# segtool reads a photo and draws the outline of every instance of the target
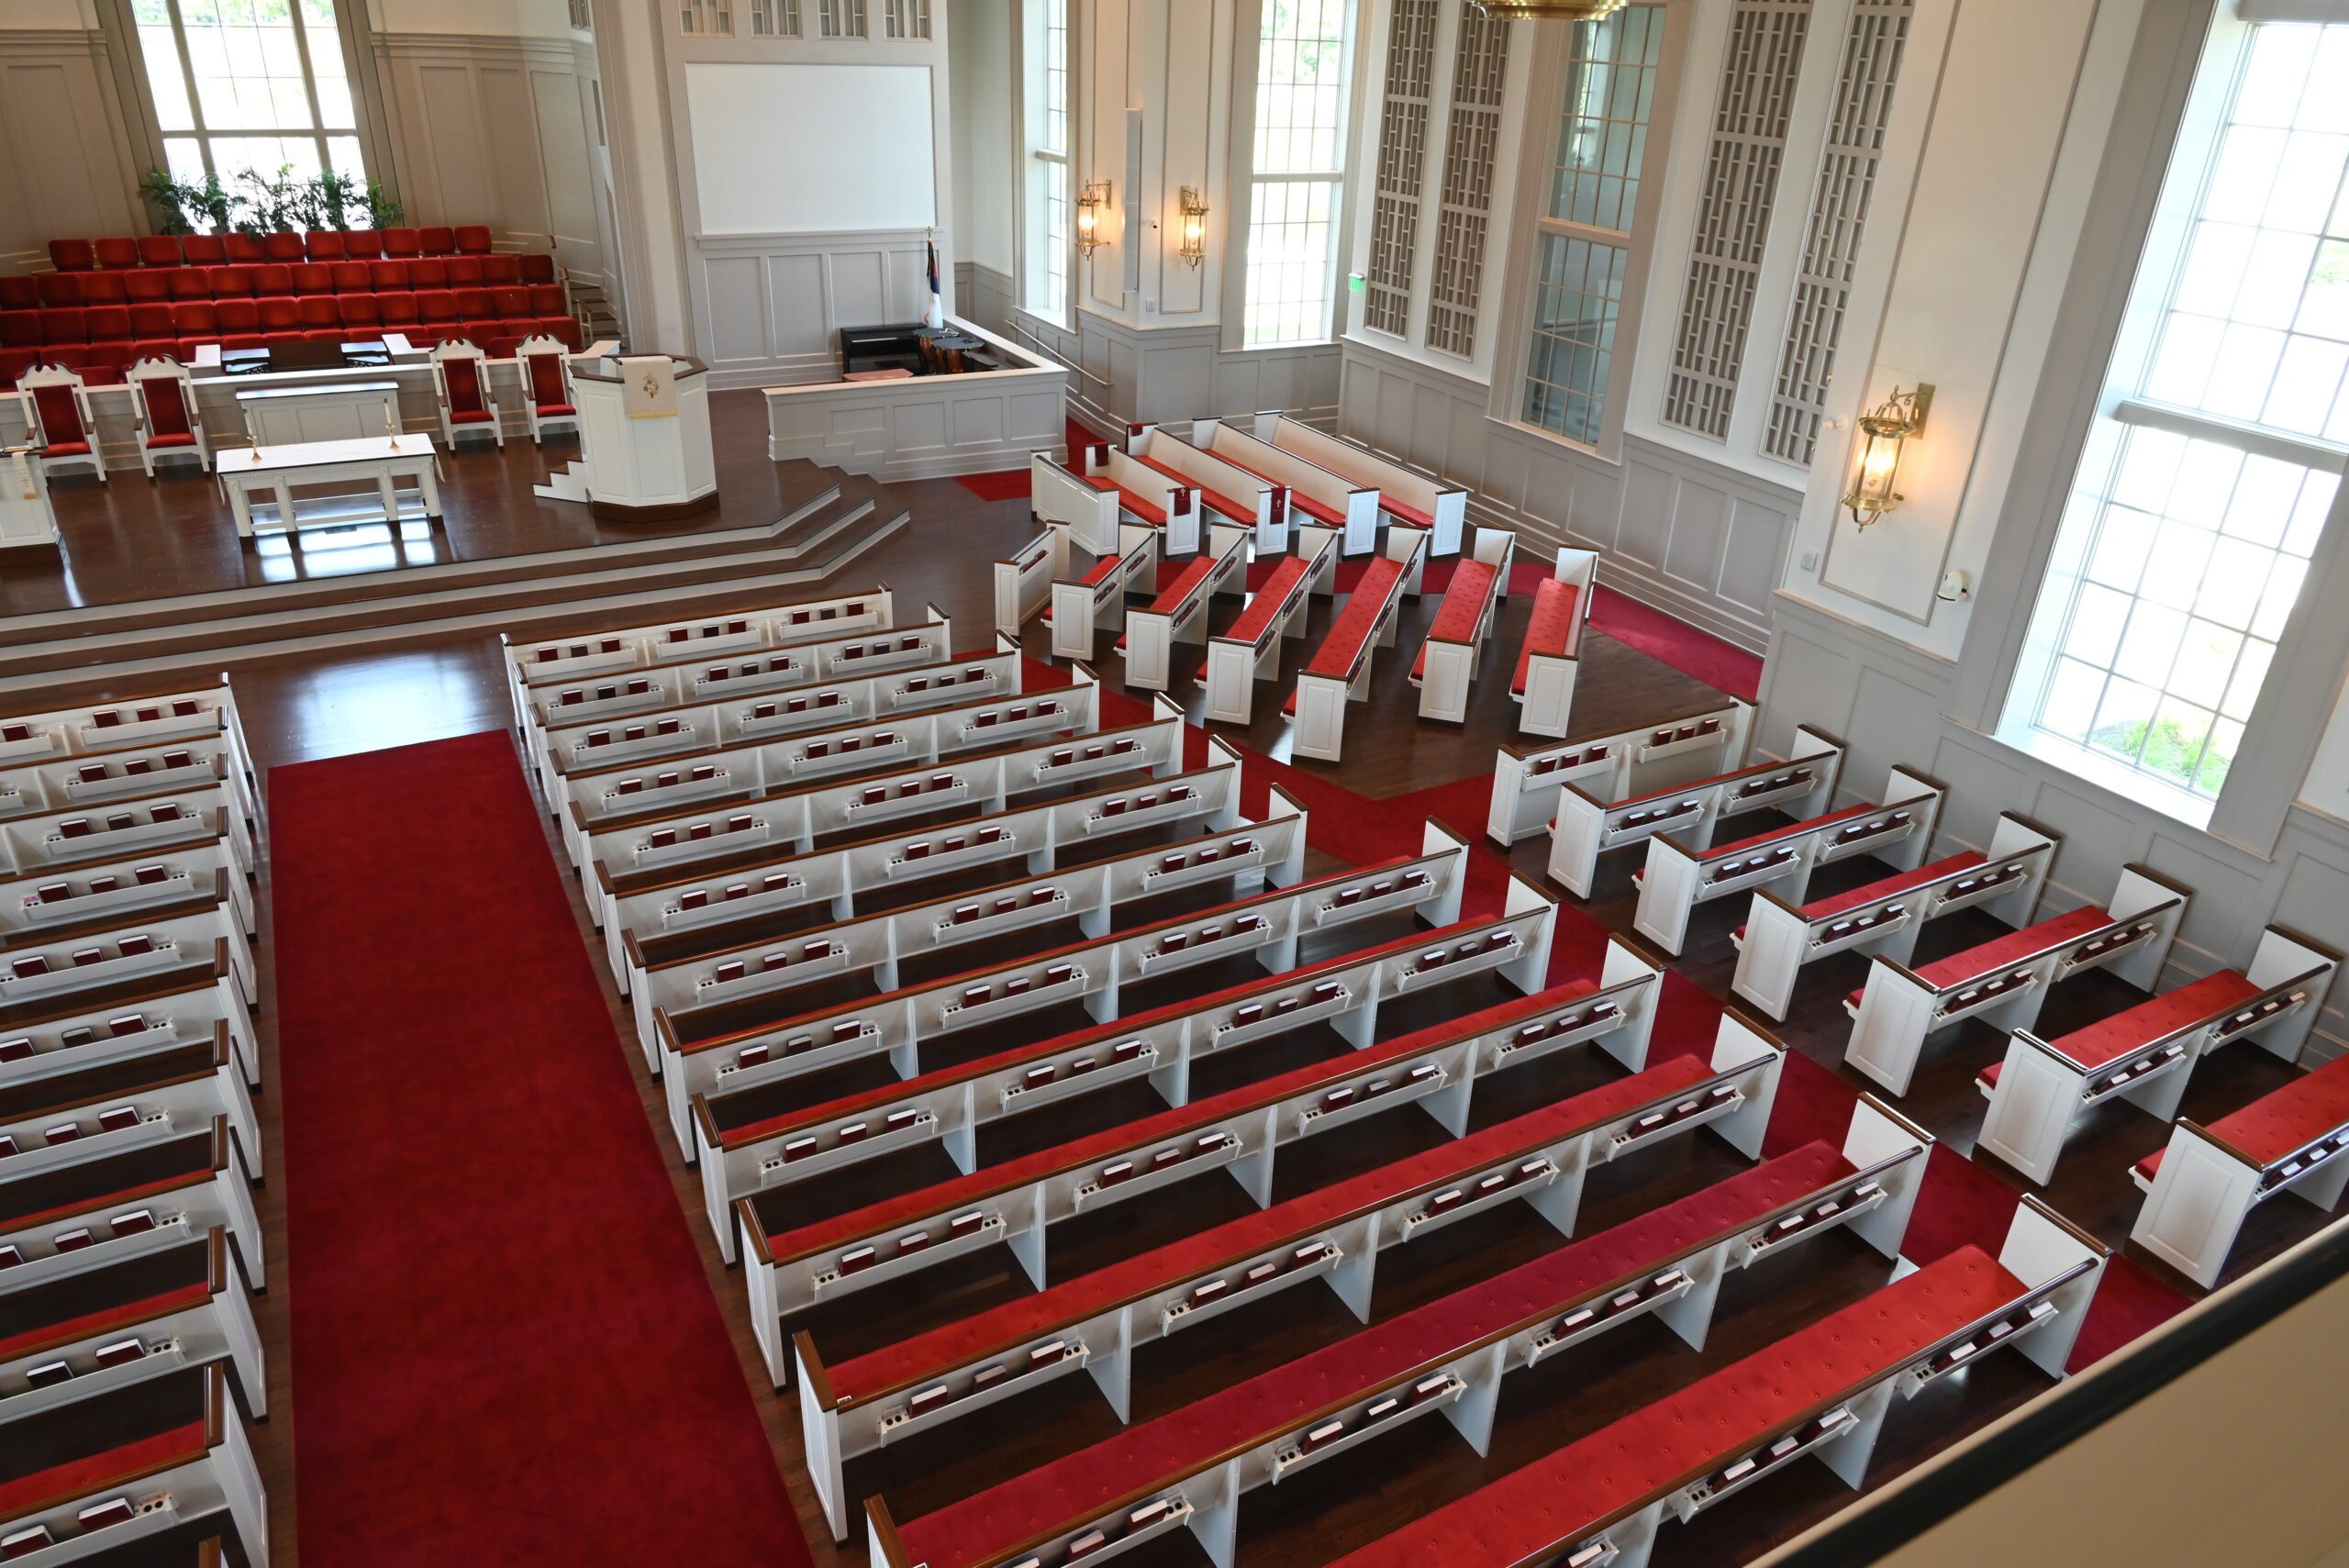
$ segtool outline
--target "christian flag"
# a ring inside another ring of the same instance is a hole
[[[927,260],[929,295],[924,319],[926,325],[934,328],[942,328],[944,322],[939,257],[933,239],[927,242]]]

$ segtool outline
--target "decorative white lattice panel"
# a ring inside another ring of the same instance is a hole
[[[1408,314],[1431,84],[1438,0],[1397,0],[1390,32],[1374,202],[1370,257],[1365,272],[1364,325],[1371,329],[1399,336],[1405,331]]]
[[[930,36],[930,0],[886,0],[885,15],[885,37],[894,39],[928,39]]]
[[[731,36],[733,30],[731,0],[684,0],[680,12],[681,31],[689,35]]]
[[[1765,452],[1807,467],[1812,458],[1914,6],[1914,0],[1857,0],[1846,40],[1764,439]]]
[[[864,38],[868,32],[867,0],[819,0],[818,24],[820,36],[828,38]]]
[[[1464,6],[1454,64],[1427,338],[1427,346],[1465,358],[1474,354],[1506,75],[1509,24]]]
[[[1718,440],[1727,437],[1778,177],[1784,159],[1786,134],[1810,16],[1810,0],[1738,0],[1721,80],[1695,236],[1663,410],[1664,422]]]
[[[800,0],[750,0],[750,24],[752,36],[774,36],[795,38],[803,36]]]

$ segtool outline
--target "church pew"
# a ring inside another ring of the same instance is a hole
[[[0,1107],[42,1107],[84,1096],[90,1087],[120,1082],[140,1070],[129,1064],[184,1056],[204,1041],[221,1041],[249,1088],[260,1083],[260,1060],[250,1018],[231,973],[227,953],[216,943],[212,960],[99,1000],[67,997],[51,1009],[13,1009],[0,1028]]]
[[[1508,529],[1476,528],[1470,555],[1459,562],[1411,671],[1410,682],[1420,688],[1419,717],[1457,723],[1465,722],[1469,688],[1481,651],[1495,625],[1514,562],[1516,535]]]
[[[1258,439],[1358,484],[1375,488],[1379,509],[1394,522],[1429,530],[1434,555],[1454,555],[1461,550],[1465,529],[1467,490],[1421,474],[1408,466],[1385,460],[1358,444],[1330,434],[1274,410],[1254,415],[1252,433]]]
[[[748,1199],[739,1204],[754,1324],[780,1387],[795,1360],[780,1333],[783,1321],[863,1290],[885,1286],[941,1262],[1004,1243],[1040,1292],[1054,1289],[1046,1277],[1047,1231],[1052,1223],[1152,1195],[1208,1170],[1229,1169],[1262,1207],[1257,1212],[1163,1250],[1180,1260],[1186,1285],[1218,1265],[1228,1284],[1170,1302],[1174,1314],[1202,1322],[1252,1290],[1268,1291],[1329,1273],[1330,1286],[1357,1316],[1367,1317],[1377,1252],[1502,1204],[1523,1199],[1560,1230],[1571,1231],[1589,1168],[1709,1126],[1749,1158],[1756,1157],[1783,1065],[1783,1047],[1730,1018],[1721,1020],[1709,1057],[1681,1052],[1598,1089],[1564,1098],[1337,1184],[1273,1205],[1264,1145],[1243,1155],[1248,1088],[1150,1118],[809,1225],[770,1231]],[[1487,1050],[1495,1035],[1556,1014],[1555,992],[1544,1003],[1509,1003],[1513,1022],[1494,1026],[1495,1008],[1458,1021],[1464,1045]],[[1276,1283],[1249,1276],[1264,1258],[1289,1256],[1306,1246],[1310,1271]],[[1902,1210],[1912,1201],[1918,1170],[1885,1184]]]
[[[1080,448],[1081,479],[1098,492],[1115,495],[1121,519],[1130,517],[1151,528],[1157,540],[1159,560],[1191,556],[1200,549],[1201,510],[1198,487],[1156,466],[1139,462],[1110,441],[1093,441]],[[1155,567],[1150,580],[1139,585],[1146,591],[1155,591]]]
[[[527,688],[531,682],[596,677],[629,670],[747,655],[781,642],[820,633],[885,629],[894,624],[894,602],[886,584],[869,589],[694,619],[584,630],[560,638],[522,638],[505,632],[499,638],[517,727],[527,723]]]
[[[1570,782],[1601,803],[1657,790],[1698,775],[1737,771],[1746,765],[1753,705],[1731,697],[1720,707],[1657,723],[1642,724],[1613,734],[1533,746],[1503,743],[1497,757],[1487,836],[1504,848],[1548,830],[1560,810],[1560,792]]]
[[[1553,575],[1537,589],[1529,627],[1511,678],[1510,695],[1519,706],[1518,728],[1528,734],[1563,739],[1569,731],[1583,631],[1586,629],[1594,597],[1598,551],[1562,547],[1555,554]]]
[[[1234,424],[1213,418],[1201,418],[1192,426],[1190,443],[1212,457],[1288,490],[1292,521],[1309,519],[1340,534],[1341,553],[1349,556],[1367,553],[1376,546],[1380,517],[1379,490],[1338,474],[1250,434]]]
[[[744,1214],[745,1239],[757,1222],[745,1202],[882,1154],[934,1141],[967,1177],[976,1170],[978,1129],[1041,1106],[1061,1106],[1144,1075],[1167,1104],[1192,1114],[1149,1116],[1100,1137],[1077,1140],[1089,1169],[1124,1160],[1147,1174],[1158,1148],[1208,1139],[1260,1202],[1268,1198],[1275,1148],[1397,1105],[1418,1101],[1456,1135],[1464,1131],[1474,1080],[1594,1038],[1635,1071],[1643,1066],[1662,975],[1627,950],[1609,947],[1603,987],[1579,981],[1242,1086],[1197,1103],[1189,1096],[1190,1069],[1208,1056],[1280,1040],[1300,1027],[1325,1022],[1350,1040],[1372,1040],[1380,1002],[1436,982],[1491,972],[1522,986],[1546,946],[1552,910],[1529,885],[1517,890],[1535,900],[1525,908],[1431,933],[1447,946],[1480,945],[1477,958],[1421,973],[1410,962],[1428,938],[1402,940],[1095,1028],[1026,1044],[908,1080],[754,1122],[720,1127],[718,1096],[696,1096],[694,1118],[706,1200],[717,1231]]]
[[[1705,847],[1720,821],[1760,809],[1774,808],[1798,818],[1816,817],[1828,809],[1840,778],[1846,750],[1841,740],[1807,727],[1797,727],[1788,760],[1749,763],[1698,779],[1604,800],[1570,781],[1562,785],[1551,827],[1552,847],[1547,873],[1583,898],[1590,896],[1601,852],[1646,842],[1666,831],[1676,832],[1687,846]]]
[[[2188,894],[2138,866],[2124,866],[2107,908],[2088,906],[2047,918],[1913,970],[1890,955],[1876,954],[1864,986],[1847,995],[1844,1006],[1854,1020],[1842,1060],[1897,1095],[1905,1095],[1930,1035],[1967,1018],[1980,1017],[2009,1032],[2032,1028],[2051,986],[2075,974],[2105,967],[2139,990],[2149,992],[2157,984],[2187,906]]]
[[[237,771],[250,780],[254,774],[230,685],[225,673],[216,684],[116,697],[71,707],[0,716],[0,767],[69,756],[177,744],[216,737],[223,741]]]
[[[1410,1523],[1401,1529],[1339,1560],[1337,1568],[1392,1568],[1441,1562],[1446,1568],[1508,1568],[1530,1562],[1630,1568],[1643,1564],[1666,1518],[1686,1521],[1808,1454],[1818,1456],[1848,1487],[1860,1488],[1890,1407],[2009,1344],[2051,1378],[2060,1380],[2107,1263],[2109,1250],[2028,1195],[2021,1198],[1997,1260],[1969,1244],[1898,1278],[1865,1298]],[[930,1556],[930,1568],[1004,1559]]]
[[[1152,719],[1108,730],[1092,728],[1096,693],[1089,684],[1074,692],[1019,699],[996,709],[1002,715],[1028,714],[1009,727],[1015,733],[1001,750],[955,752],[915,766],[820,782],[715,808],[696,806],[619,823],[585,838],[593,884],[608,873],[686,874],[737,858],[811,847],[818,836],[872,835],[908,817],[930,817],[941,811],[995,813],[1007,809],[1011,799],[1041,789],[1072,787],[1119,775],[1169,775],[1179,767],[1184,743],[1181,711],[1159,697]],[[1045,729],[1056,717],[1066,721],[1062,730]]]
[[[784,845],[767,856],[729,856],[719,869],[686,865],[681,874],[654,873],[625,879],[599,862],[592,901],[600,905],[608,965],[624,993],[629,988],[627,942],[632,934],[640,946],[675,933],[711,930],[815,903],[827,903],[835,920],[854,916],[860,898],[1014,859],[1041,873],[1057,868],[1064,854],[1088,843],[1149,828],[1191,824],[1203,832],[1238,826],[1241,754],[1218,738],[1208,737],[1207,765],[955,822],[949,827],[902,830],[804,853]]]
[[[227,1387],[225,1370],[218,1362],[189,1375],[201,1379],[194,1418],[161,1418],[137,1437],[122,1437],[118,1419],[72,1432],[54,1463],[0,1485],[0,1559],[35,1568],[90,1560],[94,1553],[131,1550],[168,1534],[227,1519],[251,1568],[268,1568],[267,1507],[250,1440]]]
[[[1008,557],[993,562],[994,626],[998,634],[1018,637],[1026,622],[1041,612],[1048,601],[1052,582],[1067,572],[1067,526],[1048,524],[1045,531],[1035,536]]]
[[[1069,544],[1094,556],[1116,553],[1119,536],[1119,509],[1117,493],[1094,486],[1081,473],[1038,451],[1030,459],[1031,513],[1040,524],[1063,526]]]
[[[752,652],[685,663],[666,663],[596,675],[531,678],[524,689],[523,733],[542,752],[545,732],[551,728],[785,689],[952,660],[956,644],[950,617],[931,604],[918,624],[828,632],[818,637],[781,641]]]
[[[218,733],[181,740],[95,751],[69,757],[0,766],[0,819],[83,811],[103,813],[125,799],[217,785],[226,789],[228,801],[245,824],[260,821],[250,777],[240,769],[228,736]],[[250,852],[250,833],[243,835]]]
[[[1211,518],[1207,550],[1166,583],[1148,605],[1128,607],[1124,631],[1115,647],[1124,657],[1126,684],[1163,693],[1172,684],[1171,661],[1176,643],[1205,644],[1209,634],[1209,615],[1214,596],[1244,595],[1249,552],[1247,529]]]
[[[207,1066],[155,1082],[112,1089],[93,1099],[0,1118],[0,1209],[31,1208],[32,1202],[14,1196],[66,1178],[64,1173],[115,1162],[117,1168],[137,1162],[144,1153],[224,1123],[248,1173],[263,1168],[257,1116],[223,1031],[216,1035]]]
[[[1197,680],[1206,692],[1205,719],[1245,725],[1251,720],[1254,684],[1278,676],[1283,640],[1305,636],[1312,595],[1333,593],[1339,552],[1339,535],[1313,522],[1298,526],[1297,553],[1281,559],[1263,586],[1254,590],[1245,608],[1223,632],[1210,635],[1206,662]]]
[[[1945,793],[1939,782],[1903,767],[1890,769],[1883,804],[1851,806],[1738,840],[1701,847],[1673,833],[1660,833],[1649,839],[1646,865],[1633,875],[1640,891],[1634,928],[1675,955],[1681,953],[1695,906],[1773,882],[1784,884],[1793,898],[1800,899],[1815,867],[1859,854],[1870,854],[1902,872],[1913,871],[1923,860],[1934,835]]]
[[[262,1349],[242,1274],[230,1253],[226,1230],[217,1227],[203,1235],[202,1274],[175,1288],[157,1292],[137,1270],[111,1270],[85,1277],[68,1314],[0,1339],[0,1431],[17,1421],[45,1417],[82,1400],[184,1370],[225,1362],[256,1419],[267,1418],[268,1406]]]
[[[1333,762],[1341,760],[1345,712],[1350,702],[1366,701],[1375,650],[1395,642],[1397,616],[1404,598],[1418,598],[1427,554],[1427,532],[1398,524],[1389,528],[1383,552],[1370,562],[1319,645],[1301,671],[1283,710],[1297,724],[1292,751],[1297,756]]]
[[[67,1170],[48,1179],[0,1185],[0,1296],[41,1288],[59,1280],[180,1245],[215,1227],[226,1228],[253,1288],[267,1289],[265,1257],[243,1157],[224,1117],[201,1132],[137,1155]],[[40,1209],[17,1211],[17,1186],[39,1187],[58,1200]]]
[[[1211,1562],[1230,1563],[1240,1497],[1440,1409],[1478,1454],[1486,1452],[1504,1379],[1650,1315],[1695,1349],[1703,1348],[1724,1273],[1791,1254],[1801,1242],[1848,1226],[1885,1256],[1897,1258],[1930,1140],[1861,1102],[1843,1151],[1820,1140],[1582,1241],[1569,1243],[907,1525],[897,1540],[906,1562],[983,1563],[1010,1561],[1050,1541],[1063,1554],[1096,1530],[1121,1547],[1141,1538],[1130,1499],[1154,1498],[1197,1535]],[[830,1370],[837,1431],[852,1455],[871,1419],[852,1419],[878,1406],[890,1435],[1001,1398],[991,1389],[962,1393],[971,1362],[1019,1367],[1023,1346],[1057,1332],[1066,1364],[1085,1366],[1128,1419],[1124,1381],[1131,1351],[1118,1328],[1142,1340],[1156,1337],[1167,1309],[1041,1326],[1045,1313],[1014,1307]],[[933,1345],[963,1351],[940,1391]],[[813,1377],[802,1384],[803,1427],[818,1432]],[[1039,1324],[1033,1333],[978,1339],[1000,1320],[1005,1329]],[[891,1518],[884,1499],[867,1505],[873,1524]],[[1090,1278],[1117,1279],[1136,1271],[1118,1266]],[[1074,1295],[1085,1282],[1072,1282],[1045,1297]]]
[[[550,798],[557,798],[568,775],[651,762],[669,763],[725,747],[888,718],[984,697],[1022,693],[1022,656],[1012,639],[997,637],[996,648],[985,653],[952,656],[942,662],[754,695],[647,711],[618,718],[560,724],[547,728],[539,762],[542,784]]]
[[[2005,1059],[1977,1074],[1977,1084],[1990,1103],[1978,1145],[2043,1184],[2049,1181],[2069,1131],[2086,1112],[2111,1098],[2125,1099],[2165,1124],[2174,1120],[2196,1062],[2223,1046],[2252,1038],[2286,1062],[2296,1062],[2339,965],[2339,957],[2272,927],[2264,931],[2247,972],[2224,970],[2158,995],[2102,1021],[2049,1041],[2022,1028],[2012,1032]]]
[[[2184,1118],[2176,1124],[2166,1145],[2134,1164],[2131,1175],[2147,1195],[2131,1232],[2131,1239],[2208,1290],[2215,1287],[2242,1227],[2257,1205],[2282,1193],[2293,1193],[2326,1214],[2336,1212],[2349,1177],[2349,1056],[2323,1063],[2207,1127]]]
[[[943,894],[839,922],[718,946],[696,942],[692,951],[667,953],[625,938],[628,992],[640,1039],[652,1048],[654,1013],[664,1012],[683,1029],[692,1010],[771,995],[778,1011],[789,1006],[782,992],[837,976],[866,973],[882,992],[899,989],[903,962],[1023,930],[1074,921],[1087,938],[1106,937],[1120,906],[1181,888],[1230,880],[1235,899],[1292,884],[1301,877],[1305,852],[1304,817],[1284,808],[1284,795],[1262,821],[1241,820],[1232,828],[1023,874],[985,886]]]
[[[1120,630],[1125,623],[1125,598],[1130,592],[1150,591],[1157,577],[1158,529],[1147,525],[1121,521],[1118,551],[1098,559],[1079,577],[1057,576],[1050,586],[1048,612],[1052,653],[1058,658],[1090,662],[1095,656],[1096,632],[1103,628]]]
[[[1094,742],[1100,709],[1097,678],[1080,664],[1069,687],[993,697],[768,740],[744,741],[690,756],[646,764],[623,763],[566,778],[561,823],[566,850],[584,876],[599,858],[644,864],[641,845],[682,818],[817,791],[853,779],[869,785],[879,773],[923,775],[943,761],[1000,752],[1072,734]],[[849,815],[864,824],[909,811],[935,809],[938,803],[896,807],[877,804]],[[654,858],[688,859],[690,853]]]
[[[93,925],[26,934],[0,951],[0,1029],[18,1017],[37,1017],[66,1007],[95,1007],[112,995],[221,960],[246,1008],[254,1006],[253,952],[228,896],[225,873],[217,874],[215,898],[151,913],[110,916]]]
[[[256,865],[252,838],[241,806],[226,784],[216,780],[126,795],[95,807],[78,805],[0,817],[0,872],[35,872],[46,866],[106,853],[134,854],[144,849],[210,837],[216,822],[226,830],[242,873],[250,877]]]
[[[160,847],[128,856],[107,856],[48,865],[32,873],[0,876],[0,940],[14,948],[61,937],[130,927],[180,906],[207,905],[226,896],[237,929],[249,937],[255,929],[252,894],[228,838],[224,810],[215,812],[213,836],[204,840]]]
[[[1968,850],[1839,894],[1798,905],[1767,887],[1757,889],[1747,921],[1732,934],[1740,954],[1731,986],[1772,1018],[1784,1020],[1803,964],[1842,951],[1865,948],[1905,965],[1926,922],[1960,908],[1995,906],[2008,925],[2020,927],[2037,906],[2053,859],[2056,840],[2017,816],[2001,812],[1994,826],[1987,855]]]
[[[1282,889],[800,1016],[698,1039],[665,1010],[654,1013],[673,1128],[681,1148],[692,1150],[691,1100],[720,1088],[719,1071],[729,1064],[738,1074],[728,1088],[749,1088],[852,1061],[886,1056],[900,1079],[919,1074],[919,1043],[1048,1006],[1080,1002],[1097,1023],[1120,1018],[1123,986],[1229,957],[1252,956],[1268,972],[1295,968],[1299,940],[1307,931],[1332,931],[1363,918],[1415,912],[1425,924],[1442,926],[1456,921],[1466,867],[1465,843],[1432,819],[1425,825],[1423,853],[1297,883]],[[1298,808],[1275,786],[1270,815]],[[1434,954],[1431,968],[1454,955]]]
[[[1130,423],[1124,449],[1134,460],[1197,488],[1203,509],[1241,528],[1253,539],[1256,553],[1264,557],[1286,552],[1289,541],[1289,494],[1287,486],[1264,478],[1200,449],[1153,422]]]

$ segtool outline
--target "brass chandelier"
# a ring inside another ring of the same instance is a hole
[[[1577,22],[1601,20],[1621,8],[1629,0],[1470,0],[1470,4],[1482,14],[1497,19],[1559,20]]]

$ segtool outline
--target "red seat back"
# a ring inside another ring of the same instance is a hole
[[[344,237],[344,254],[353,260],[370,261],[381,258],[384,252],[383,239],[380,231],[365,229],[349,231]]]
[[[142,265],[152,267],[176,267],[182,265],[184,260],[179,238],[174,236],[148,236],[139,238],[138,244]]]
[[[429,226],[419,229],[419,242],[426,256],[446,256],[453,253],[456,248],[451,228],[445,226]]]
[[[309,260],[320,261],[333,261],[342,260],[346,255],[344,233],[337,230],[312,230],[305,236],[305,251]]]
[[[40,312],[43,341],[49,344],[79,344],[87,342],[86,310],[79,306],[46,307]]]
[[[271,296],[256,301],[261,329],[269,332],[287,332],[295,330],[300,324],[300,302],[290,296]]]
[[[453,294],[445,290],[418,291],[417,297],[418,319],[426,325],[444,325],[459,319]]]
[[[72,388],[66,385],[44,385],[33,389],[33,397],[42,439],[46,445],[85,444],[87,439]]]
[[[85,323],[89,339],[92,343],[127,341],[133,336],[128,306],[120,305],[85,306]]]
[[[82,303],[92,306],[125,304],[128,298],[126,274],[118,272],[93,272],[74,275]]]
[[[268,250],[262,236],[233,231],[224,237],[227,260],[233,264],[257,264],[269,260]]]
[[[378,308],[381,324],[386,328],[400,328],[416,325],[419,319],[417,298],[413,293],[402,290],[381,293],[374,296]]]
[[[406,261],[399,260],[376,260],[368,264],[370,286],[376,293],[407,289],[410,285]]]
[[[369,263],[358,261],[338,261],[330,264],[331,288],[335,294],[362,294],[372,292]]]
[[[37,347],[42,340],[42,318],[38,309],[0,310],[0,348],[23,349]]]
[[[84,239],[56,239],[50,242],[48,248],[53,266],[60,272],[72,272],[92,269],[95,264],[95,251],[91,241]]]
[[[18,274],[0,275],[0,310],[17,310],[35,308],[40,304],[38,284],[32,276]]]
[[[225,264],[228,259],[224,239],[217,235],[188,235],[181,238],[181,250],[185,264],[192,266],[216,266]]]
[[[130,305],[129,309],[132,334],[135,339],[175,337],[173,324],[173,306],[161,302],[142,302]]]
[[[255,268],[244,265],[222,265],[210,270],[214,296],[218,299],[250,297],[255,286]]]
[[[462,317],[469,320],[495,318],[495,309],[494,298],[488,290],[477,287],[456,289],[456,308]]]
[[[533,284],[527,287],[532,313],[540,317],[561,317],[567,315],[567,306],[561,286],[556,284]]]
[[[51,272],[39,275],[36,280],[40,302],[44,306],[68,306],[79,305],[82,301],[81,274],[72,272]]]
[[[376,295],[370,294],[340,295],[337,300],[341,324],[348,328],[377,328],[381,320]]]
[[[479,375],[479,361],[468,356],[456,356],[441,361],[451,414],[459,416],[484,412],[485,408]]]
[[[256,331],[260,325],[258,302],[250,298],[239,297],[219,300],[216,306],[219,329],[226,333]]]
[[[291,264],[305,261],[304,236],[287,231],[276,231],[263,237],[264,251],[269,260]]]
[[[139,393],[147,406],[150,438],[183,437],[191,434],[193,429],[181,383],[176,377],[157,375],[144,378],[138,383]]]
[[[460,288],[483,286],[484,279],[483,260],[476,256],[452,256],[447,260],[449,286]]]
[[[553,284],[557,280],[555,259],[551,253],[535,252],[518,256],[521,281],[529,284]]]
[[[219,323],[216,307],[209,301],[190,301],[175,304],[173,309],[173,321],[175,333],[182,338],[201,337],[218,332]]]
[[[562,377],[561,357],[551,353],[540,352],[526,356],[525,362],[528,370],[532,399],[540,413],[548,412],[551,408],[567,406],[570,400]]]
[[[512,254],[494,254],[483,258],[484,281],[486,285],[494,287],[515,285],[522,282],[521,257]]]
[[[291,271],[294,293],[305,295],[331,294],[333,285],[332,268],[327,263],[313,261],[300,261],[292,264]]]
[[[295,292],[292,267],[283,262],[269,262],[252,269],[253,291],[257,296],[279,296],[291,295]]]
[[[135,305],[143,301],[167,301],[171,296],[171,272],[159,269],[142,269],[125,273],[123,280],[128,299]]]
[[[417,291],[449,287],[448,265],[445,257],[424,256],[409,262],[408,272],[410,287]]]
[[[384,229],[382,234],[384,255],[388,257],[404,259],[417,257],[421,251],[421,237],[418,229],[411,227],[395,227]]]
[[[325,295],[305,295],[297,301],[300,325],[306,330],[328,328],[340,328],[340,318],[336,297]]]
[[[492,291],[495,313],[501,319],[521,319],[534,316],[528,289],[518,285],[499,288]]]
[[[94,242],[95,263],[101,268],[122,269],[135,267],[139,264],[138,242],[135,237],[101,238]]]
[[[456,227],[453,231],[455,249],[462,254],[486,255],[492,248],[492,235],[488,226],[468,225]]]
[[[183,267],[169,272],[173,300],[208,300],[212,297],[213,286],[210,272],[205,269]]]

